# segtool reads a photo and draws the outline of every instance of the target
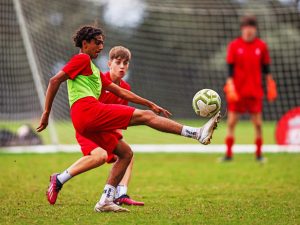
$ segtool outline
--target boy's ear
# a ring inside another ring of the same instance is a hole
[[[110,69],[112,63],[110,59],[107,64]]]
[[[87,43],[86,39],[85,41],[84,39],[82,42],[82,47],[85,47]]]

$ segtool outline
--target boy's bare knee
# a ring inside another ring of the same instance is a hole
[[[131,160],[133,156],[133,151],[131,149],[127,150],[125,153],[124,151],[123,158],[124,158],[130,161],[131,161]]]
[[[137,125],[146,124],[146,126],[149,122],[150,121],[157,116],[155,113],[150,110],[135,110],[132,120],[130,121],[130,125]]]
[[[104,164],[107,160],[107,152],[103,150],[101,151],[99,151],[93,154],[91,154],[93,163],[96,166],[100,166]]]
[[[129,150],[122,152],[122,153],[119,157],[120,159],[129,161],[129,163],[132,159],[133,155],[133,151],[131,149],[127,149]]]
[[[94,161],[94,165],[99,166],[103,165],[107,160],[107,154],[106,156],[104,155],[100,157],[96,157],[96,155],[93,159]]]
[[[146,117],[146,110],[144,110],[136,109],[134,112],[130,122],[130,125],[140,125],[145,123]]]
[[[153,111],[149,110],[145,110],[144,113],[144,119],[146,123],[152,120],[153,119],[157,116]]]

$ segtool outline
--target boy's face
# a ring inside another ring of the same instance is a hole
[[[242,39],[247,42],[252,42],[255,38],[257,34],[257,28],[254,26],[243,26],[241,29],[241,31]]]
[[[119,57],[119,58],[114,59],[109,61],[108,64],[108,65],[110,69],[110,73],[117,77],[121,79],[124,77],[127,72],[129,65],[129,60],[125,59],[123,59]]]
[[[99,54],[102,50],[104,46],[104,42],[103,37],[102,35],[99,35],[97,36],[89,42],[85,40],[82,42],[83,46],[82,47],[82,51],[87,54],[93,59],[97,58]]]

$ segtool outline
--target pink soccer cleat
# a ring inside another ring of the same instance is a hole
[[[113,201],[115,202],[115,203],[119,205],[125,204],[126,205],[142,206],[144,206],[144,202],[139,202],[132,199],[127,195],[123,195]]]
[[[63,185],[61,184],[57,178],[57,176],[60,174],[56,173],[50,176],[50,183],[48,189],[46,193],[48,201],[51,205],[54,205],[57,199],[59,191],[60,191]]]

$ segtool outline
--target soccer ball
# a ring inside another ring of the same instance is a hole
[[[204,117],[211,117],[217,113],[220,110],[221,106],[221,99],[217,92],[213,91],[215,90],[207,89],[202,89],[195,94],[192,101],[192,105],[194,110],[197,115]]]

